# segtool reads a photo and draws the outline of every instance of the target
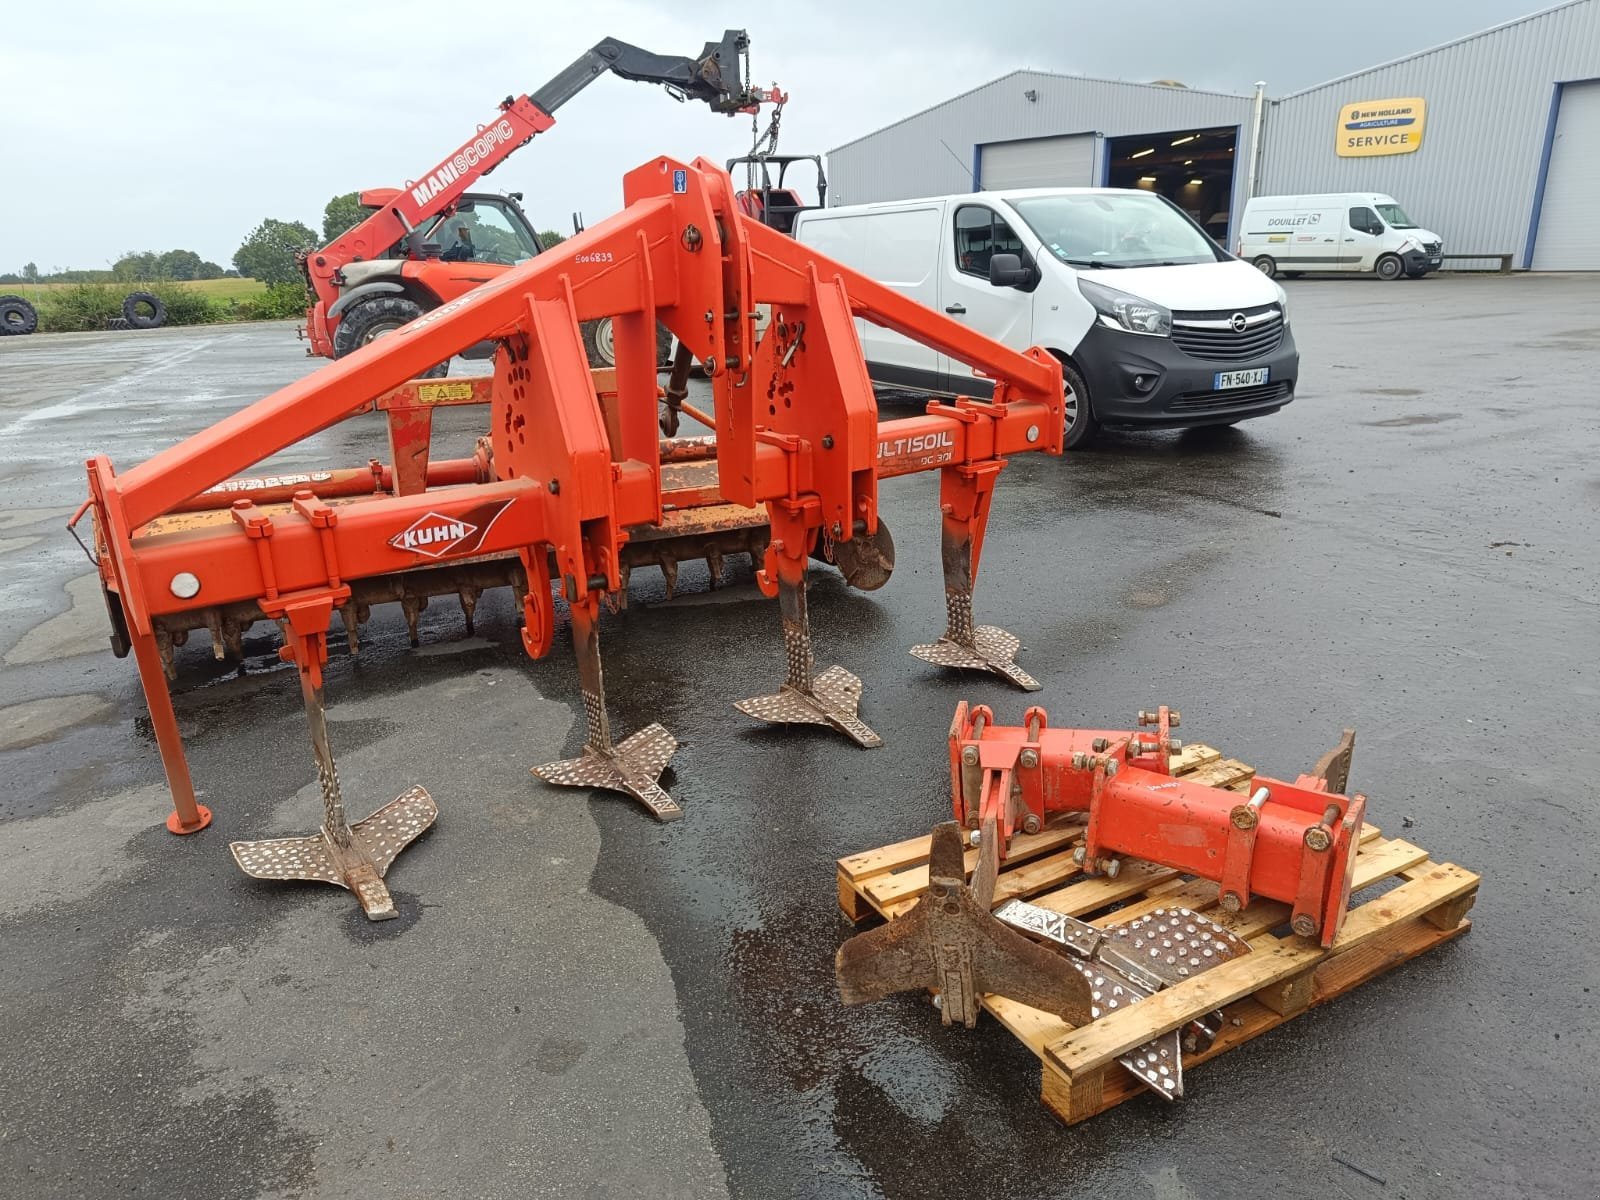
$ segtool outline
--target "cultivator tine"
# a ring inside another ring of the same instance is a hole
[[[657,722],[645,727],[618,743],[613,743],[606,709],[598,629],[598,603],[583,602],[572,606],[573,633],[585,714],[586,740],[581,756],[532,767],[533,774],[554,785],[609,790],[629,795],[662,822],[680,819],[683,810],[657,782],[679,744],[673,735]]]
[[[1037,939],[1054,944],[1072,956],[1065,960],[1091,985],[1091,1019],[1116,1011],[1251,950],[1249,944],[1225,927],[1189,909],[1177,906],[1157,909],[1130,922],[1101,929],[1072,917],[1019,900],[1011,900],[994,911],[996,919]],[[1154,1038],[1120,1056],[1117,1061],[1153,1092],[1170,1101],[1183,1096],[1182,1054],[1186,1037],[1199,1048],[1210,1045],[1221,1025],[1220,1014],[1211,1014],[1185,1027]]]
[[[882,738],[857,717],[863,685],[858,677],[838,664],[814,676],[806,597],[806,577],[803,563],[794,571],[786,558],[780,561],[778,587],[786,657],[786,679],[779,692],[738,701],[734,707],[752,718],[775,724],[811,724],[831,727],[866,749],[882,746]]]
[[[1343,732],[1336,746],[1321,757],[1311,772],[1313,776],[1325,780],[1329,793],[1346,794],[1352,762],[1355,730],[1346,728]]]
[[[434,823],[439,810],[425,788],[415,786],[353,826],[348,823],[327,730],[323,689],[303,667],[299,675],[324,807],[324,820],[318,833],[304,837],[232,842],[229,850],[244,873],[259,879],[321,881],[352,890],[369,920],[396,918],[398,914],[383,878],[392,862],[405,847]]]
[[[920,659],[941,667],[984,671],[1002,677],[1024,691],[1038,691],[1042,685],[1014,662],[1021,641],[1008,631],[992,626],[974,626],[972,597],[976,560],[988,507],[988,489],[992,481],[958,483],[955,489],[966,502],[968,516],[950,510],[950,478],[947,474],[944,492],[947,508],[941,536],[941,555],[947,607],[947,629],[937,642],[913,646],[910,652]]]
[[[1081,1025],[1091,1018],[1092,986],[1073,964],[995,920],[965,879],[961,830],[954,821],[936,826],[930,843],[929,889],[911,910],[886,925],[851,937],[836,954],[836,976],[843,1003],[858,1004],[910,989],[937,989],[943,1024],[975,1025],[983,994],[999,994]],[[982,840],[975,883],[992,889],[998,854],[997,838]]]

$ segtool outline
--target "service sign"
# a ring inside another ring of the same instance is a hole
[[[1413,153],[1421,147],[1425,121],[1426,102],[1420,97],[1357,102],[1344,106],[1339,115],[1336,150],[1340,157],[1362,157]]]

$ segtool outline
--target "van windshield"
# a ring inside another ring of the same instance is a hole
[[[1375,204],[1378,213],[1389,226],[1396,229],[1412,229],[1419,227],[1412,222],[1398,204]]]
[[[1045,247],[1059,260],[1071,266],[1126,268],[1220,261],[1219,251],[1189,219],[1159,195],[1131,192],[1064,194],[1015,199],[1010,202]]]

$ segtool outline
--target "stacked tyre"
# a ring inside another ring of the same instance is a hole
[[[129,294],[123,302],[122,311],[123,317],[130,329],[152,329],[159,328],[167,318],[164,304],[160,298],[153,293],[142,291],[136,291]]]
[[[30,334],[36,331],[38,322],[37,313],[31,303],[17,295],[0,295],[0,336],[18,336]]]

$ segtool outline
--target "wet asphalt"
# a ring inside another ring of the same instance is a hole
[[[1141,1098],[1068,1131],[1038,1103],[1038,1063],[995,1022],[953,1032],[912,995],[846,1011],[832,992],[832,953],[849,931],[834,902],[836,857],[924,832],[947,810],[943,736],[958,699],[983,700],[1014,721],[1029,701],[987,677],[945,677],[904,652],[942,629],[935,479],[909,476],[883,485],[900,561],[885,590],[858,594],[816,571],[810,608],[819,666],[842,662],[865,680],[862,716],[887,744],[865,752],[831,735],[754,728],[729,705],[781,682],[778,616],[737,561],[720,589],[689,563],[669,601],[655,572],[637,572],[629,608],[602,626],[612,720],[624,732],[659,719],[682,741],[666,781],[687,815],[664,827],[622,798],[543,788],[526,767],[581,746],[576,677],[559,628],[556,654],[537,664],[522,655],[509,597],[486,596],[470,639],[452,605],[434,602],[412,651],[398,613],[379,609],[357,661],[337,654],[329,670],[330,725],[350,808],[360,814],[419,782],[440,801],[441,819],[389,872],[402,918],[369,926],[344,892],[247,880],[226,855],[227,840],[311,831],[318,809],[295,684],[260,627],[242,674],[210,661],[202,636],[181,652],[177,707],[212,830],[181,840],[163,831],[163,780],[132,664],[111,657],[88,564],[60,527],[82,496],[82,459],[100,449],[124,467],[310,369],[287,326],[0,339],[0,761],[13,785],[0,800],[0,994],[11,1036],[0,1041],[0,1194],[22,1196],[386,1196],[1393,1197],[1593,1195],[1600,915],[1592,806],[1600,755],[1586,729],[1600,695],[1598,279],[1572,276],[1290,283],[1293,321],[1304,363],[1298,400],[1282,413],[1220,432],[1113,434],[1088,454],[1016,458],[1000,481],[976,597],[980,619],[1017,632],[1054,723],[1111,725],[1158,701],[1183,708],[1185,733],[1280,776],[1307,768],[1347,724],[1359,729],[1354,774],[1375,823],[1485,876],[1472,933],[1191,1073],[1182,1105]],[[353,422],[322,434],[277,465],[354,465],[382,451],[381,427]],[[464,450],[476,430],[466,411],[446,420],[442,453]]]

